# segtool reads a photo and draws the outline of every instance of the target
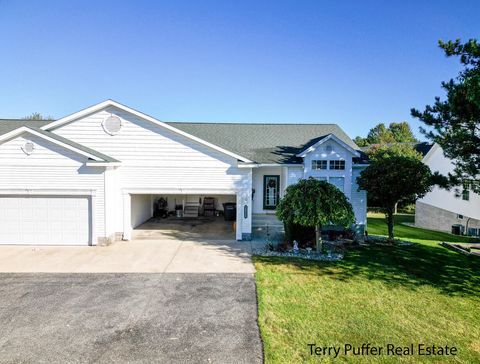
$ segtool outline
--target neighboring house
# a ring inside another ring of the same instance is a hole
[[[465,181],[461,187],[453,188],[449,191],[435,186],[433,190],[424,197],[416,202],[415,221],[416,226],[424,228],[467,235],[476,236],[480,235],[480,196],[470,190],[470,185],[469,181]],[[444,156],[442,148],[436,143],[428,152],[423,159],[424,163],[429,166],[433,173],[439,171],[442,175],[446,175],[454,170],[454,165],[450,159]]]
[[[273,213],[287,186],[309,176],[329,181],[344,192],[354,207],[357,229],[362,233],[366,223],[366,192],[358,190],[355,180],[365,166],[353,141],[335,124],[264,124],[166,123],[113,101],[109,100],[55,121],[0,121],[0,244],[55,244],[92,245],[123,239],[131,239],[133,229],[152,217],[154,199],[166,196],[171,206],[208,196],[217,198],[220,210],[222,202],[235,202],[237,207],[236,240],[250,240],[252,232],[252,218]]]

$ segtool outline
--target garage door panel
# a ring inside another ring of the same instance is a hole
[[[90,241],[90,205],[88,196],[0,196],[0,244],[21,244],[44,245],[87,245]]]

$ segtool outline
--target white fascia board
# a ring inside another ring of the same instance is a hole
[[[262,163],[257,164],[253,163],[249,163],[245,164],[239,163],[238,166],[238,168],[252,168],[271,167],[303,167],[303,164],[300,163],[296,164],[279,164],[274,163],[268,164],[269,163],[261,164]]]
[[[440,146],[436,143],[434,143],[434,144],[427,153],[422,159],[422,162],[425,164],[427,164],[428,161],[435,152]]]
[[[84,164],[87,166],[92,167],[117,167],[121,166],[121,162],[102,162],[88,161]]]
[[[355,156],[359,157],[360,155],[358,152],[348,145],[341,140],[333,134],[329,134],[328,136],[320,140],[316,143],[308,148],[304,150],[300,153],[295,156],[304,158],[308,153],[309,153],[313,151],[320,146],[320,145],[329,140],[332,139],[343,147],[348,151]]]
[[[215,195],[236,195],[242,189],[206,189],[202,188],[198,189],[194,188],[124,188],[122,190],[123,194],[162,194],[185,195],[206,195],[210,194]]]
[[[0,144],[6,141],[14,138],[24,133],[29,133],[36,136],[60,146],[97,161],[102,161],[102,159],[96,156],[81,150],[73,146],[64,143],[58,140],[37,132],[37,131],[26,126],[21,127],[0,136]]]
[[[138,111],[112,100],[107,100],[82,110],[53,122],[42,126],[43,131],[57,128],[69,122],[100,110],[107,107],[115,107],[143,119],[165,128],[171,131],[202,144],[235,158],[245,162],[253,162],[248,159],[213,144],[169,125],[148,115]]]
[[[63,195],[67,196],[71,195],[82,196],[96,196],[96,190],[84,189],[0,189],[0,195]]]

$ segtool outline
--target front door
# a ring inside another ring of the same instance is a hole
[[[278,203],[279,199],[280,179],[280,175],[265,175],[264,178],[263,201],[263,205],[264,209],[271,209],[271,210],[275,209]]]

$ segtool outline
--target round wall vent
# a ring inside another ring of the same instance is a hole
[[[122,125],[121,120],[118,116],[111,115],[103,121],[102,125],[105,131],[106,132],[111,135],[114,135],[120,132]]]
[[[326,151],[327,153],[331,153],[333,151],[333,147],[331,145],[327,145],[326,147]]]
[[[31,142],[25,142],[25,143],[22,147],[23,152],[28,155],[32,154],[35,148],[34,144]]]

